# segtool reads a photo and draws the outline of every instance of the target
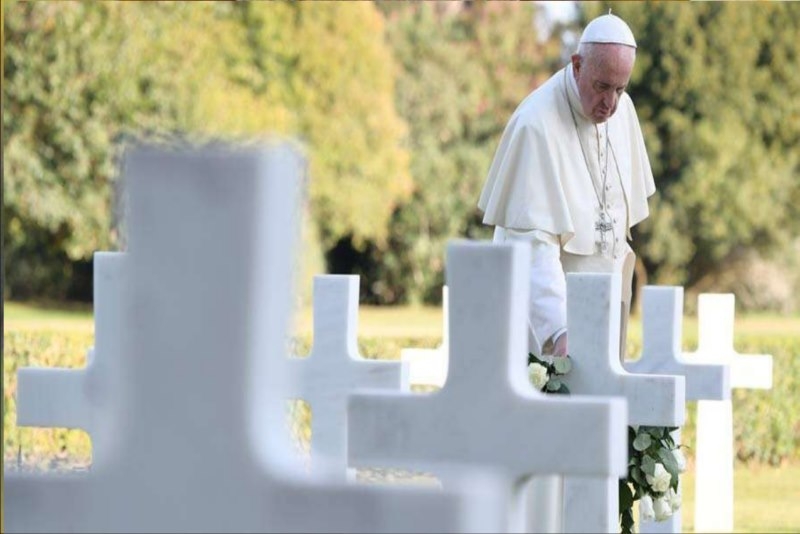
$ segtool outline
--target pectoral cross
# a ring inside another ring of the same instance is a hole
[[[613,231],[613,224],[606,219],[606,213],[601,210],[599,220],[595,224],[595,230],[600,232],[600,236],[599,241],[596,241],[596,245],[600,253],[605,254],[608,252],[608,241],[606,235],[609,232]]]

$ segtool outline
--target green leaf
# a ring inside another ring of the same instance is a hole
[[[534,363],[538,363],[546,367],[548,364],[547,362],[539,358],[535,355],[529,351],[528,356],[528,364]]]
[[[569,395],[570,391],[566,385],[567,384],[562,383],[560,387],[555,393]]]
[[[621,525],[624,532],[632,532],[632,527],[634,526],[634,522],[632,510],[627,510],[622,513],[621,521]]]
[[[631,477],[633,481],[637,484],[641,486],[646,486],[647,484],[644,472],[640,468],[636,467],[631,470]]]
[[[549,378],[551,379],[547,382],[546,387],[547,391],[552,392],[557,392],[560,388],[562,384],[560,380],[556,378]]]
[[[650,435],[646,433],[642,433],[637,436],[633,443],[634,449],[641,452],[647,449],[651,445],[652,441]]]
[[[633,493],[628,483],[625,479],[619,479],[619,508],[622,513],[633,506]]]
[[[645,455],[642,459],[641,464],[641,468],[644,473],[653,476],[655,471],[655,466],[656,462],[652,457]]]
[[[555,357],[553,361],[553,365],[556,373],[560,375],[564,375],[568,373],[572,369],[572,365],[569,356],[565,357]]]

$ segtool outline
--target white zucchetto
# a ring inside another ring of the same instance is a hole
[[[627,45],[636,48],[637,46],[632,32],[628,25],[620,18],[615,15],[609,14],[600,16],[591,21],[585,28],[581,37],[579,43],[610,43]]]

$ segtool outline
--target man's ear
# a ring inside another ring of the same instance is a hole
[[[578,54],[576,53],[571,55],[571,61],[574,73],[579,76],[582,63],[581,64],[582,57]]]

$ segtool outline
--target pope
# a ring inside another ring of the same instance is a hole
[[[652,172],[634,105],[626,90],[634,64],[637,45],[631,30],[621,18],[609,13],[592,20],[585,28],[569,64],[526,97],[511,116],[502,136],[478,203],[485,224],[495,226],[494,242],[523,241],[531,245],[529,325],[529,349],[538,355],[567,355],[565,272],[620,272],[622,277],[622,301],[621,358],[624,354],[626,324],[630,308],[631,288],[635,256],[629,244],[631,228],[649,215],[647,199],[656,191]]]

